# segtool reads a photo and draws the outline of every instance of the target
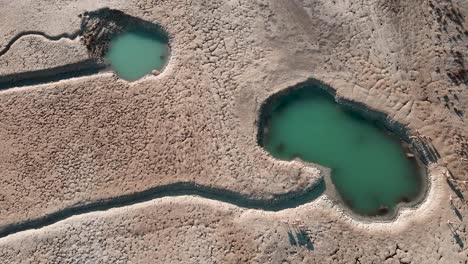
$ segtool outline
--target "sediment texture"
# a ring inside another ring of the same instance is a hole
[[[3,194],[1,223],[10,224],[28,217],[34,217],[76,204],[142,191],[150,187],[178,182],[194,182],[199,184],[232,190],[252,197],[267,198],[274,195],[303,189],[321,178],[318,171],[303,164],[274,161],[256,142],[254,120],[246,120],[245,116],[250,115],[255,118],[255,104],[246,104],[254,98],[242,93],[251,89],[242,82],[244,78],[234,74],[247,75],[255,66],[253,62],[262,58],[264,50],[249,47],[247,42],[255,37],[249,34],[255,20],[247,19],[243,25],[231,29],[231,23],[238,18],[220,18],[222,13],[232,10],[239,16],[243,9],[224,7],[217,12],[216,19],[198,18],[198,9],[203,10],[204,6],[184,5],[185,9],[170,16],[161,16],[160,24],[175,28],[181,20],[188,25],[173,39],[174,56],[164,74],[157,78],[149,78],[137,84],[129,84],[108,74],[16,92],[5,92],[0,99],[10,103],[1,105],[2,141],[6,150],[1,158],[2,183],[8,191]],[[199,26],[204,23],[219,23],[227,31],[208,31],[204,33]],[[234,41],[230,55],[220,46],[216,52],[212,45],[224,45],[225,41]],[[31,201],[14,199],[20,196],[28,197]],[[192,14],[196,15],[192,19],[181,19]],[[168,2],[167,10],[173,9]]]
[[[74,205],[141,191],[153,186],[187,181],[234,191],[246,196],[267,198],[273,195],[302,189],[320,178],[318,171],[306,164],[275,161],[256,143],[258,110],[261,103],[272,94],[311,77],[316,78],[335,88],[340,97],[360,102],[383,112],[428,139],[441,155],[440,163],[432,165],[435,179],[427,202],[428,208],[403,219],[405,225],[389,224],[376,228],[350,220],[339,212],[339,206],[330,206],[324,197],[314,203],[275,213],[250,210],[193,197],[162,198],[150,203],[78,216],[41,229],[0,238],[0,263],[60,263],[64,257],[74,263],[153,263],[156,258],[162,262],[197,263],[239,262],[278,263],[286,262],[337,263],[467,263],[466,203],[462,198],[468,195],[466,184],[452,180],[457,196],[443,179],[446,165],[457,180],[468,180],[466,111],[468,98],[464,68],[468,25],[464,19],[454,19],[454,12],[466,16],[468,9],[466,2],[408,1],[222,1],[136,1],[65,2],[37,1],[37,5],[28,6],[24,0],[14,4],[0,3],[1,21],[7,33],[0,38],[0,47],[20,31],[43,30],[51,34],[71,32],[81,24],[77,14],[105,6],[120,9],[134,16],[161,24],[171,35],[172,58],[162,75],[129,84],[110,74],[104,74],[40,86],[0,91],[0,208],[0,227],[30,219]],[[314,250],[289,245],[287,227],[280,225],[280,219],[303,219],[314,245]],[[451,233],[447,220],[452,222],[463,245]],[[31,18],[19,24],[11,23],[19,14]],[[448,200],[451,194],[454,206],[450,207]],[[58,6],[61,12],[50,12]]]
[[[34,71],[44,70],[78,62],[88,59],[86,48],[80,44],[78,40],[62,39],[56,41],[47,39],[46,37],[35,35],[29,35],[19,38],[0,58],[0,81],[2,76]]]

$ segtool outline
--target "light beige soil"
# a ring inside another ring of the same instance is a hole
[[[365,103],[429,138],[443,158],[431,167],[431,189],[425,202],[416,210],[405,210],[395,223],[367,224],[351,219],[324,196],[315,202],[276,213],[245,209],[216,201],[186,196],[157,199],[146,203],[73,217],[35,231],[20,232],[0,239],[0,263],[64,263],[66,258],[72,263],[237,263],[241,262],[276,263],[290,262],[331,263],[467,263],[467,204],[455,195],[445,182],[445,164],[458,180],[468,180],[466,115],[468,98],[467,87],[459,77],[452,77],[463,68],[456,60],[467,57],[468,21],[458,25],[442,11],[439,19],[436,9],[468,13],[468,3],[461,2],[377,0],[361,1],[300,0],[252,1],[139,1],[59,1],[0,3],[1,47],[21,31],[34,30],[53,35],[79,30],[79,13],[105,6],[121,9],[129,14],[162,24],[171,35],[172,57],[166,70],[158,77],[152,76],[130,84],[108,73],[38,86],[0,90],[0,228],[75,205],[137,192],[164,184],[185,181],[226,189],[257,198],[268,198],[275,194],[300,190],[320,179],[316,169],[298,162],[291,163],[274,160],[256,142],[258,107],[272,93],[311,77],[321,80],[336,89],[339,96]],[[280,220],[301,218],[310,233],[315,250],[291,246],[288,241],[287,228]],[[5,59],[17,60],[35,49],[19,49],[23,38],[0,58],[0,73],[16,70],[5,65]],[[48,49],[43,51],[50,59],[26,67],[37,69],[59,64],[63,61]],[[454,242],[446,220],[451,220],[465,246],[461,248]],[[37,37],[38,47],[56,47],[56,43]],[[464,218],[460,221],[449,204],[449,195]],[[468,185],[453,181],[468,199]],[[63,44],[64,53],[71,48]]]
[[[74,40],[64,39],[57,41],[47,41],[47,39],[41,36],[29,35],[31,36],[25,36],[18,40],[0,59],[0,76],[8,75],[53,68],[86,60],[88,59],[86,48],[80,43],[78,39]]]

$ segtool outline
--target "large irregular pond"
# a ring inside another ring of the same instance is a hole
[[[111,66],[120,77],[129,81],[134,81],[141,78],[146,75],[151,74],[153,70],[161,71],[167,62],[169,54],[169,47],[167,41],[162,37],[156,33],[141,29],[142,30],[132,30],[119,35],[112,40],[106,58],[109,62]]]
[[[388,214],[395,211],[397,204],[402,202],[407,203],[413,201],[420,196],[422,190],[423,178],[416,160],[408,157],[399,139],[357,113],[342,105],[336,103],[333,97],[326,91],[316,85],[309,85],[288,93],[272,103],[266,112],[261,145],[276,158],[284,160],[291,160],[295,158],[325,166],[331,169],[331,180],[341,200],[354,212],[360,215],[372,216]]]

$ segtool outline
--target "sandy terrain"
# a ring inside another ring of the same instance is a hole
[[[34,1],[19,0],[14,3],[0,2],[0,50],[23,31],[41,31],[51,36],[75,32],[80,26],[79,13],[103,7],[116,8],[143,19],[160,23],[171,35],[172,57],[164,73],[129,84],[108,73],[73,79],[37,86],[7,89],[0,92],[0,230],[75,206],[89,204],[173,183],[184,182],[231,191],[253,199],[263,200],[300,191],[316,183],[322,177],[317,169],[307,164],[274,160],[257,143],[258,106],[272,94],[309,78],[316,78],[336,89],[338,96],[366,104],[427,137],[442,157],[430,170],[431,189],[425,202],[416,210],[404,210],[395,222],[379,224],[353,220],[324,195],[315,201],[277,212],[249,209],[215,200],[190,196],[166,197],[113,209],[77,215],[41,228],[0,237],[0,263],[72,263],[237,263],[241,262],[274,263],[468,263],[467,205],[468,187],[460,181],[468,179],[467,75],[463,59],[468,55],[468,22],[464,18],[468,12],[467,1],[394,1],[380,0],[358,1],[300,0],[282,1],[98,1]],[[0,75],[57,66],[83,58],[82,47],[66,39],[55,41],[36,36],[26,36],[19,39],[0,59]],[[313,250],[289,244],[285,220],[303,220],[313,245]],[[446,166],[452,172],[452,188],[445,182]],[[452,234],[451,225],[464,245],[458,245]],[[451,194],[453,206],[448,205]]]

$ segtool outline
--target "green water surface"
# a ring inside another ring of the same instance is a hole
[[[274,157],[285,160],[290,160],[298,157],[305,161],[313,162],[331,169],[331,179],[339,195],[344,202],[352,211],[361,215],[383,215],[393,211],[398,203],[412,201],[421,193],[422,178],[415,160],[408,159],[405,155],[405,151],[396,137],[388,134],[374,123],[365,119],[360,115],[335,102],[333,97],[321,88],[314,86],[310,86],[295,91],[281,98],[270,111],[263,140],[263,145]]]
[[[117,75],[126,80],[131,81],[139,79],[145,75],[150,74],[153,69],[160,70],[164,67],[169,55],[169,50],[167,42],[160,36],[158,34],[142,30],[134,30],[123,33],[112,40],[106,57],[117,74]]]

